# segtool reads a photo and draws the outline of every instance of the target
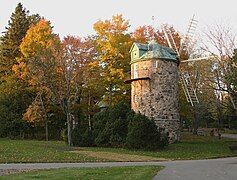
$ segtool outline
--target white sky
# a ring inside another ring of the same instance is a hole
[[[132,31],[140,25],[151,25],[152,23],[151,17],[155,16],[155,28],[161,23],[166,23],[174,25],[180,32],[185,32],[189,20],[194,13],[198,20],[199,30],[203,28],[206,24],[217,22],[223,22],[232,26],[237,31],[237,10],[236,1],[232,0],[193,0],[142,0],[144,1],[135,0],[68,0],[0,0],[0,32],[4,31],[11,14],[14,10],[18,2],[22,2],[25,8],[31,12],[29,13],[38,13],[42,16],[51,21],[55,32],[60,34],[61,37],[67,35],[85,36],[94,33],[93,28],[93,24],[100,19],[110,19],[113,15],[122,13],[125,19],[129,19]]]

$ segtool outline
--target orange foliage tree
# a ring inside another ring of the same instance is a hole
[[[17,64],[13,66],[14,72],[22,79],[28,82],[31,87],[37,94],[36,98],[40,96],[40,106],[35,104],[36,99],[30,106],[24,116],[29,121],[37,121],[40,119],[45,123],[46,133],[46,140],[48,140],[48,127],[47,114],[45,104],[43,100],[48,102],[53,90],[56,92],[55,86],[55,82],[57,78],[57,69],[56,58],[58,55],[61,47],[60,40],[58,36],[52,32],[52,28],[49,21],[42,19],[36,24],[32,26],[27,32],[20,46],[20,50],[23,56],[17,59]],[[43,118],[36,118],[33,115],[29,116],[31,109],[38,110],[41,105],[40,111],[34,113],[43,114]],[[46,97],[42,97],[43,94]]]

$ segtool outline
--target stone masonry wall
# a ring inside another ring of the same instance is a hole
[[[154,120],[158,128],[164,129],[164,131],[169,133],[170,142],[173,142],[179,140],[179,115],[178,92],[178,70],[177,63],[173,61],[169,61],[157,59],[149,59],[145,61],[140,61],[132,64],[131,69],[131,77],[136,78],[149,76],[151,79],[132,81],[132,90],[131,94],[132,96],[131,100],[132,108],[135,112],[139,112]]]

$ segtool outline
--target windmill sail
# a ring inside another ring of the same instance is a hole
[[[179,49],[178,48],[171,32],[166,26],[162,26],[162,31],[164,32],[165,38],[170,48],[172,48],[177,54],[180,59],[180,54],[184,52],[184,51],[188,53],[189,57],[192,52],[192,50],[194,46],[194,44],[192,40],[197,26],[198,21],[196,20],[194,15],[193,15],[188,26],[188,28],[184,37],[182,38]],[[185,96],[188,102],[193,106],[199,102],[196,91],[197,90],[193,87],[189,73],[185,72],[180,72],[179,75],[180,76],[180,80]],[[200,58],[198,59],[181,59],[180,60],[180,62],[187,62],[206,59],[208,58]]]
[[[180,56],[179,51],[176,44],[172,34],[169,29],[168,30],[166,26],[163,26],[162,29],[164,33],[166,41],[167,41],[169,47],[173,49],[174,51],[175,49],[175,51],[180,58]]]
[[[185,50],[188,51],[189,56],[191,53],[192,48],[193,50],[193,46],[194,44],[192,40],[195,33],[198,21],[195,19],[195,15],[193,15],[192,19],[191,19],[189,24],[188,27],[187,31],[181,43],[181,44],[179,51],[180,55],[184,49]]]
[[[184,73],[186,74],[180,72],[180,80],[182,87],[184,91],[185,96],[188,102],[193,106],[197,103],[199,103],[199,102],[196,92],[196,88],[195,90],[191,81],[190,77],[188,73]]]

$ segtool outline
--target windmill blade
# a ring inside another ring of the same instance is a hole
[[[197,25],[198,21],[195,19],[195,15],[192,16],[194,17],[192,17],[188,26],[187,32],[186,33],[184,37],[179,50],[179,54],[181,54],[181,52],[182,52],[185,47],[190,55],[190,53],[191,49],[190,51],[189,47],[192,43],[192,39],[196,30]]]
[[[167,34],[165,27],[161,26],[163,27],[161,27],[163,32],[164,32],[165,38],[167,42],[169,47],[173,49],[172,45],[171,44],[170,40],[168,36],[168,32]]]
[[[208,56],[197,58],[185,60],[181,61],[181,63],[185,63],[198,61],[203,60],[214,60],[218,59],[218,57],[213,55],[214,56]]]
[[[180,57],[180,55],[177,47],[172,34],[169,30],[169,34],[172,42],[175,50],[179,57]]]
[[[164,33],[166,41],[167,41],[169,47],[174,50],[177,54],[179,56],[180,56],[179,52],[173,37],[172,33],[169,31],[171,30],[169,30],[164,26],[162,26],[162,29]]]
[[[196,89],[193,88],[195,87],[193,87],[189,73],[184,73],[180,72],[179,74],[180,80],[182,87],[183,90],[186,98],[187,102],[191,103],[191,106],[195,106],[195,104],[199,103],[199,100],[196,93]]]

